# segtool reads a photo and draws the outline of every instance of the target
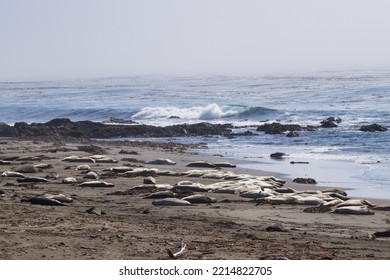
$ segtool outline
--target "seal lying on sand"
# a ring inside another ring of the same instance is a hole
[[[2,173],[1,177],[13,177],[24,178],[25,176],[25,175],[19,172],[11,171],[6,171]]]
[[[143,197],[143,199],[156,199],[171,198],[175,197],[175,195],[172,191],[166,190],[168,191],[159,191],[151,194],[147,196]]]
[[[17,181],[21,183],[45,183],[50,182],[46,179],[41,177],[26,177],[22,178],[18,178]]]
[[[342,214],[363,215],[371,215],[375,213],[374,211],[370,209],[366,206],[346,206],[342,207],[340,207],[331,212],[331,213]]]
[[[78,185],[80,187],[113,187],[116,186],[112,183],[110,183],[103,181],[86,181],[88,182],[84,182]]]
[[[158,206],[191,206],[191,203],[187,201],[181,199],[175,198],[165,198],[165,199],[154,201],[152,203],[153,205]]]
[[[21,202],[29,202],[32,204],[44,205],[59,206],[67,206],[67,205],[55,199],[43,197],[30,197],[32,198],[27,198],[21,199]]]
[[[214,198],[207,195],[200,194],[196,194],[194,195],[189,196],[182,198],[182,199],[191,203],[200,204],[204,203],[208,204],[209,203],[214,203],[218,201]]]
[[[173,161],[169,159],[159,158],[159,159],[148,161],[147,164],[164,165],[176,165],[176,162]]]

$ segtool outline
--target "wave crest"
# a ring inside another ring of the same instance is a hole
[[[210,120],[228,118],[249,118],[264,115],[271,112],[275,111],[275,110],[263,107],[254,107],[238,105],[230,105],[220,106],[214,103],[213,104],[209,104],[203,107],[200,106],[188,108],[180,108],[172,106],[164,107],[146,107],[142,108],[133,114],[132,117],[134,119],[163,119],[175,117],[176,118],[191,120]]]

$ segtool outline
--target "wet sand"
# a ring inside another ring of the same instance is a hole
[[[5,194],[0,200],[0,259],[86,259],[144,259],[149,260],[170,258],[167,249],[178,252],[182,241],[186,244],[186,249],[179,259],[368,259],[390,259],[390,238],[373,238],[372,233],[390,229],[390,211],[375,211],[375,215],[343,215],[331,213],[310,213],[302,212],[308,205],[280,205],[260,204],[251,199],[241,197],[236,194],[208,193],[218,201],[211,204],[199,204],[187,207],[177,206],[154,206],[150,199],[141,199],[151,191],[130,189],[143,183],[144,176],[131,178],[108,173],[106,168],[135,163],[150,168],[180,172],[191,170],[186,164],[199,160],[211,162],[224,161],[221,157],[205,157],[181,146],[112,141],[93,143],[106,151],[105,155],[117,160],[117,163],[87,163],[103,180],[116,185],[112,188],[94,188],[62,183],[63,178],[71,176],[76,178],[79,183],[85,181],[84,176],[76,167],[85,163],[62,161],[67,156],[85,156],[100,154],[101,150],[82,151],[77,147],[90,145],[90,143],[72,143],[2,139],[0,149],[0,158],[7,162],[0,166],[1,173],[12,170],[26,164],[50,164],[51,168],[43,169],[39,172],[28,176],[47,177],[48,183],[19,183],[16,178],[0,177],[0,189]],[[74,198],[66,207],[38,205],[20,201],[24,198],[40,195],[46,192],[61,192]],[[173,185],[180,181],[188,180],[206,185],[222,181],[221,179],[208,179],[196,177],[156,176],[157,183]],[[171,159],[178,164],[165,166],[130,162],[124,158],[145,161],[163,158]],[[300,190],[315,190],[326,189],[317,186],[297,184],[287,181],[284,186]],[[236,168],[221,168],[239,174],[266,175],[270,173]],[[104,213],[100,215],[85,213],[90,207],[99,207]],[[369,200],[376,203],[390,205],[389,201]],[[138,154],[122,154],[121,150]],[[269,230],[276,224],[273,231]]]

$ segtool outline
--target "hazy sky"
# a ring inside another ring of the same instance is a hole
[[[0,80],[14,80],[91,77],[154,74],[190,75],[195,74],[257,74],[355,69],[390,68],[390,1],[386,0],[196,0],[23,0],[0,0]]]

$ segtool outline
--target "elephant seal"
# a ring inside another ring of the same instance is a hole
[[[25,176],[25,175],[19,172],[11,171],[6,171],[2,173],[1,177],[11,177],[24,178]]]
[[[22,178],[18,178],[17,181],[20,183],[45,183],[50,182],[46,179],[41,177],[26,177]]]
[[[67,205],[55,199],[43,197],[30,197],[32,198],[27,198],[21,199],[21,202],[29,202],[32,204],[44,205],[59,206],[67,206]]]
[[[97,163],[117,163],[118,161],[110,157],[101,155],[94,155],[92,156],[88,157],[92,159]]]
[[[390,205],[378,205],[380,206],[376,206],[372,208],[373,210],[384,211],[390,211]]]
[[[61,193],[54,194],[52,193],[46,193],[41,197],[53,199],[63,203],[69,203],[73,202],[73,199],[71,197]]]
[[[40,172],[39,168],[38,168],[33,165],[27,164],[28,165],[23,165],[19,167],[15,170],[16,172],[25,173],[36,173]]]
[[[89,171],[84,177],[84,179],[87,179],[98,180],[98,175],[97,173],[93,171]]]
[[[366,200],[356,199],[352,199],[345,201],[337,205],[337,207],[352,206],[363,206],[373,207],[377,206],[375,205],[370,202]]]
[[[179,181],[172,190],[173,192],[178,193],[189,190],[195,192],[207,192],[207,188],[206,190],[203,185],[198,183],[194,183],[190,181]]]
[[[193,195],[182,198],[184,200],[194,204],[201,204],[206,203],[204,204],[215,203],[218,201],[216,199],[207,195],[200,194],[197,194]]]
[[[116,186],[112,183],[110,183],[103,181],[86,181],[88,182],[84,182],[78,185],[80,187],[113,187]]]
[[[236,165],[228,162],[215,162],[213,163],[216,167],[225,168],[236,168]]]
[[[90,171],[91,168],[90,167],[88,164],[83,164],[85,165],[78,165],[76,168],[77,171]]]
[[[62,183],[67,184],[77,183],[77,179],[73,177],[67,177],[63,179],[62,182]]]
[[[259,204],[266,203],[273,205],[280,205],[289,204],[291,205],[302,204],[296,197],[288,196],[285,197],[269,197],[265,198],[257,199],[256,200]]]
[[[194,167],[211,168],[216,168],[216,165],[214,164],[203,161],[195,161],[197,162],[192,162],[185,166],[188,167]]]
[[[155,178],[151,176],[144,178],[143,183],[146,184],[150,184],[155,185],[157,182]]]
[[[156,200],[158,201],[153,201],[152,204],[156,206],[191,206],[191,203],[187,201],[181,199],[175,198],[164,198],[166,199]]]
[[[175,195],[172,191],[166,190],[168,191],[159,191],[151,194],[147,196],[143,197],[143,199],[157,199],[170,198],[174,198],[175,196]]]
[[[264,191],[262,190],[247,190],[249,191],[244,191],[239,194],[239,196],[246,198],[251,198],[255,199],[259,198],[263,198],[267,197],[272,196],[272,194]]]
[[[342,214],[361,215],[373,215],[375,212],[367,207],[368,206],[343,206],[345,207],[341,207],[337,208],[333,211],[330,213]]]
[[[169,159],[159,158],[159,159],[148,161],[147,164],[164,165],[176,165],[176,162],[173,161]]]

